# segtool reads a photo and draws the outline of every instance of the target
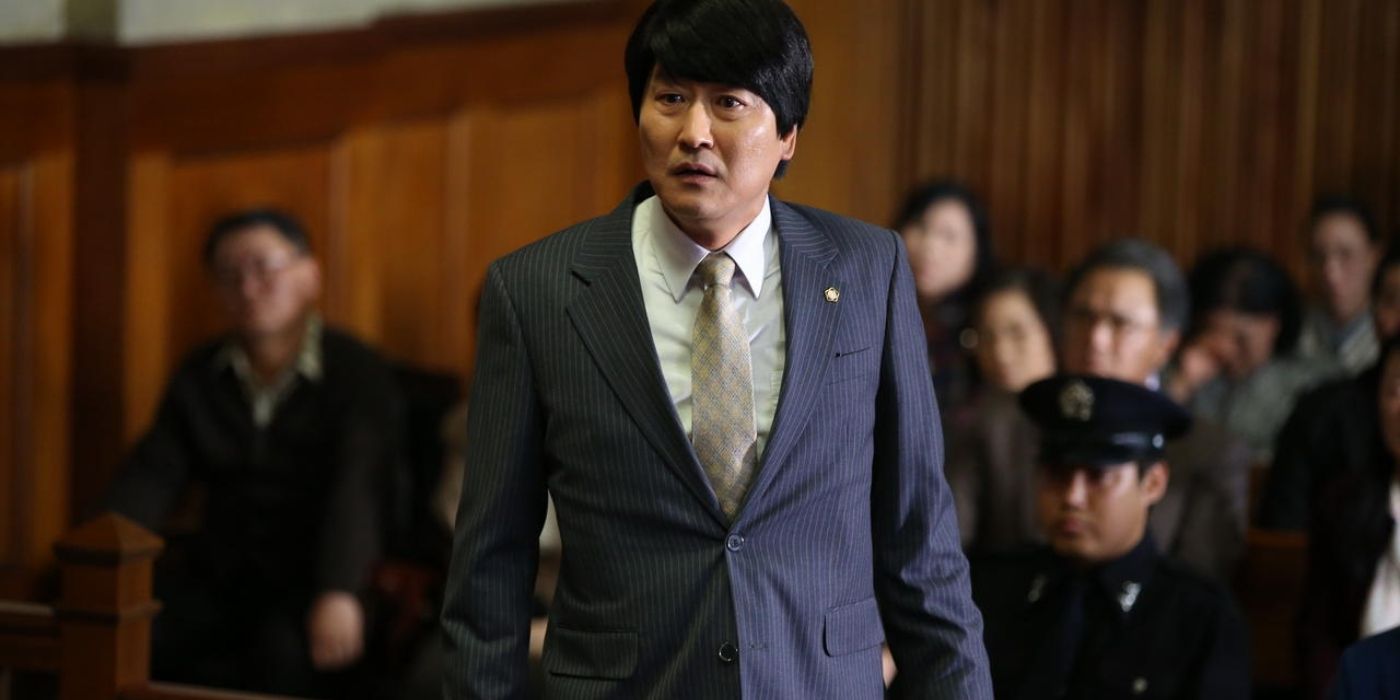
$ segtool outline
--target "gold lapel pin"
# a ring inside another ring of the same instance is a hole
[[[824,293],[825,300],[831,303],[835,303],[839,301],[840,293],[838,289],[834,287],[828,287]]]

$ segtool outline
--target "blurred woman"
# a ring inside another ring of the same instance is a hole
[[[967,400],[976,384],[975,375],[967,351],[970,341],[968,330],[968,307],[978,288],[992,268],[994,258],[986,213],[979,199],[966,187],[949,181],[936,181],[917,188],[907,196],[895,225],[907,248],[928,341],[933,378],[940,407],[946,414]]]
[[[1371,440],[1359,434],[1375,423],[1375,391],[1382,368],[1378,361],[1359,374],[1343,376],[1324,384],[1300,397],[1293,411],[1277,437],[1273,462],[1267,475],[1258,509],[1258,525],[1264,529],[1302,531],[1308,526],[1309,504],[1316,484],[1334,472],[1349,469],[1370,459]],[[1400,248],[1391,247],[1379,264],[1370,287],[1370,304],[1377,336],[1385,343],[1400,333]]]
[[[1302,672],[1309,697],[1322,698],[1332,680],[1341,651],[1354,641],[1400,626],[1400,532],[1394,525],[1400,517],[1400,403],[1400,342],[1392,338],[1381,353],[1380,370],[1366,397],[1370,410],[1336,438],[1342,451],[1367,455],[1364,459],[1348,460],[1318,475],[1310,519],[1307,576],[1298,637],[1303,655]]]
[[[1347,197],[1331,196],[1319,198],[1314,204],[1310,213],[1307,235],[1316,298],[1305,314],[1298,354],[1306,357],[1325,358],[1340,365],[1354,375],[1374,363],[1380,348],[1369,311],[1369,289],[1382,249],[1377,230],[1368,209],[1359,201]]]
[[[1166,384],[1169,393],[1195,414],[1213,420],[1246,441],[1259,462],[1270,461],[1276,433],[1284,423],[1300,394],[1340,372],[1336,364],[1326,360],[1301,358],[1295,354],[1301,323],[1301,307],[1296,287],[1285,271],[1268,256],[1255,250],[1236,248],[1216,251],[1201,257],[1189,277],[1194,308],[1192,329]]]
[[[1033,473],[1027,466],[1035,463],[1034,429],[1016,403],[1016,395],[1029,384],[1055,373],[1057,365],[1058,289],[1046,274],[1032,269],[1009,269],[992,275],[973,308],[975,358],[984,381],[957,421],[964,428],[946,437],[950,457],[946,471],[954,495],[964,546],[968,549],[1002,549],[1024,544],[1038,529],[1035,513]]]

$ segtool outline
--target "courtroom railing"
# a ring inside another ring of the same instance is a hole
[[[152,565],[164,546],[161,538],[117,514],[105,514],[75,529],[54,546],[61,571],[61,596],[54,606],[0,600],[0,668],[57,673],[59,700],[274,700],[272,696],[149,682],[151,621],[161,607],[153,596]]]

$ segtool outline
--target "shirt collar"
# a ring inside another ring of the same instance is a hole
[[[679,302],[686,292],[696,268],[711,251],[697,244],[670,219],[656,196],[652,196],[638,206],[638,216],[647,216],[654,252],[670,293],[675,301]],[[767,241],[773,229],[769,199],[765,197],[761,211],[723,250],[735,261],[738,275],[756,299],[760,297],[768,261]]]
[[[324,324],[318,313],[308,314],[302,343],[294,363],[288,374],[288,378],[293,375],[298,375],[312,382],[320,382],[324,374],[323,356],[321,338]],[[232,369],[244,385],[255,385],[251,363],[246,351],[235,338],[227,342],[219,354],[216,367],[220,369]]]

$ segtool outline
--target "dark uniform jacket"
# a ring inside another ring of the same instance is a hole
[[[1045,547],[973,561],[973,597],[984,613],[986,644],[991,663],[995,694],[998,699],[1065,698],[1163,698],[1236,700],[1249,697],[1249,664],[1246,626],[1227,593],[1216,584],[1159,555],[1149,535],[1129,554],[1097,569],[1081,571]]]

